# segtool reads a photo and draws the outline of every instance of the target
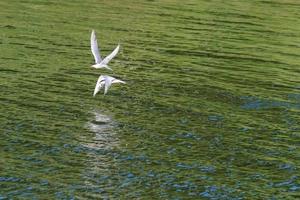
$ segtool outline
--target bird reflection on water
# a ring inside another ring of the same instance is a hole
[[[91,111],[92,115],[90,120],[86,124],[86,128],[91,131],[95,135],[91,138],[87,139],[83,139],[84,143],[85,144],[81,144],[90,150],[87,151],[86,168],[84,174],[84,182],[85,186],[91,190],[90,198],[99,198],[99,194],[101,198],[108,198],[106,191],[110,189],[110,187],[108,187],[111,174],[115,167],[115,162],[111,157],[113,152],[119,145],[119,140],[114,129],[115,123],[111,117],[98,110]],[[93,180],[97,177],[97,183]],[[98,195],[94,196],[94,193]]]
[[[93,111],[93,119],[86,123],[87,128],[95,134],[95,135],[92,142],[88,144],[86,144],[87,147],[97,149],[111,149],[114,147],[118,146],[118,139],[116,136],[116,134],[113,129],[114,127],[114,122],[112,118],[111,117],[104,114],[100,111]]]

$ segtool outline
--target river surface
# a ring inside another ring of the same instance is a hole
[[[300,13],[300,2],[296,0],[234,0],[230,1],[210,0],[153,0],[149,1],[131,0],[63,0],[0,0],[0,199],[207,199],[212,200],[241,199],[300,199]],[[90,50],[90,35],[92,28],[96,31],[102,54],[107,55],[120,43],[121,51],[109,65],[114,71],[92,69],[93,59]],[[112,75],[126,81],[127,85],[113,85],[106,95],[101,91],[96,97],[92,96],[95,84],[100,74]]]

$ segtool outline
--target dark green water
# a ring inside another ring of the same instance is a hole
[[[186,1],[168,0],[155,1],[121,0],[108,1],[86,0],[45,1],[41,0],[0,0],[0,195],[0,199],[209,199],[300,199],[300,8],[300,2],[296,0],[248,0],[220,1],[190,0]],[[115,71],[96,70],[89,67],[93,62],[89,44],[91,29],[95,29],[103,54],[107,55],[117,44],[121,43],[121,53],[109,64]],[[94,98],[92,96],[95,84],[101,72],[127,81],[127,85],[113,86],[106,96],[99,94]]]

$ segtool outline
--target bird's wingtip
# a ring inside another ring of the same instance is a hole
[[[107,66],[108,67],[104,67],[112,71],[114,70],[112,69],[111,68]]]

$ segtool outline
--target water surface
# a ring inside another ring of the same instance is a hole
[[[300,195],[300,151],[300,109],[300,4],[297,0],[275,1],[252,0],[238,1],[218,1],[191,0],[183,2],[175,0],[149,1],[115,0],[58,1],[1,0],[0,5],[0,131],[0,199],[297,199]],[[89,67],[93,62],[89,44],[90,31],[95,28],[103,55],[108,55],[119,42],[122,48],[119,54],[110,64],[114,71],[96,70]],[[101,72],[127,81],[127,85],[113,86],[106,96],[99,94],[93,99],[93,88]]]

